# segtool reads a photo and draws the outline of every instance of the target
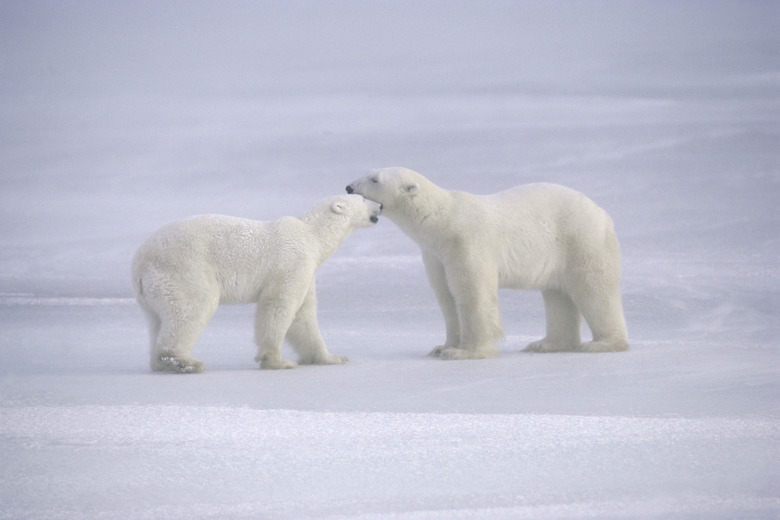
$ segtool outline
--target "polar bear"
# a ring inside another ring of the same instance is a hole
[[[132,281],[137,300],[147,317],[151,342],[151,368],[156,371],[187,373],[202,372],[204,364],[190,355],[194,344],[220,304],[256,303],[255,336],[258,352],[255,359],[263,369],[295,368],[297,364],[280,356],[285,337],[296,351],[302,364],[338,364],[346,362],[347,358],[329,353],[319,331],[316,314],[315,271],[343,242],[356,229],[376,224],[382,205],[357,195],[343,195],[321,201],[300,218],[287,217],[267,222],[217,215],[196,216],[167,225],[152,235],[136,252],[132,265]]]
[[[503,336],[498,299],[498,288],[541,290],[546,312],[546,337],[527,346],[525,350],[539,352],[564,351],[609,352],[629,349],[620,293],[620,249],[610,216],[582,193],[558,185],[543,183],[523,185],[497,193],[483,196],[443,189],[412,170],[396,167],[371,170],[368,175],[349,184],[346,190],[383,204],[383,214],[393,221],[421,247],[425,269],[445,319],[446,339],[444,344],[435,348],[430,354],[447,359],[479,359],[498,355],[494,341]],[[581,344],[580,334],[582,316],[591,329],[594,340]]]

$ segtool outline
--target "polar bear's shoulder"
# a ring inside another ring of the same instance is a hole
[[[553,183],[541,182],[520,185],[501,191],[489,196],[502,201],[519,204],[530,207],[544,207],[548,209],[580,207],[584,205],[594,205],[583,193],[568,187]]]
[[[205,214],[186,218],[178,223],[183,227],[187,229],[198,229],[213,233],[224,231],[241,234],[262,231],[271,232],[279,230],[287,230],[282,232],[290,232],[304,228],[300,219],[290,216],[281,217],[275,220],[258,220],[219,214]]]
[[[267,223],[275,228],[281,230],[288,229],[286,230],[294,230],[301,229],[305,226],[302,220],[296,217],[289,216],[285,216],[271,222]]]
[[[496,195],[519,196],[543,198],[568,198],[577,196],[581,194],[575,190],[559,184],[544,182],[537,182],[535,183],[521,184],[496,193]]]
[[[172,223],[168,226],[175,226],[183,230],[196,230],[213,231],[217,229],[234,228],[239,228],[243,227],[248,228],[267,224],[266,222],[231,216],[218,214],[201,214],[188,217],[180,221]]]

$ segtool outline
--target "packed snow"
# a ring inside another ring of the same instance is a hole
[[[253,518],[405,519],[776,518],[780,515],[780,212],[780,9],[775,2],[302,1],[288,2],[0,2],[0,519]],[[372,168],[397,165],[413,168],[443,187],[488,194],[523,182],[554,181],[584,192],[612,215],[623,250],[623,296],[632,350],[616,354],[530,354],[520,350],[545,332],[543,305],[539,293],[500,291],[506,336],[497,359],[448,362],[424,356],[443,339],[444,325],[415,245],[384,217],[372,229],[358,230],[318,272],[319,324],[331,353],[349,356],[349,364],[261,372],[253,360],[253,306],[221,307],[192,352],[208,366],[202,375],[152,374],[144,318],[133,298],[128,269],[134,250],[150,233],[169,221],[205,212],[260,219],[299,214]]]

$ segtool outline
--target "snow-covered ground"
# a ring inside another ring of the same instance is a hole
[[[328,2],[0,2],[0,518],[350,518],[373,519],[528,518],[777,518],[780,514],[780,211],[780,4],[773,2],[366,2],[345,0]],[[551,180],[582,190],[612,214],[623,247],[625,304],[632,351],[599,355],[520,353],[522,346],[544,334],[544,315],[539,294],[501,291],[507,337],[496,360],[447,362],[424,356],[443,336],[443,325],[415,246],[388,221],[356,233],[318,273],[319,323],[331,351],[351,357],[348,365],[259,372],[253,361],[252,306],[221,308],[193,352],[209,367],[198,376],[155,375],[148,370],[146,326],[129,285],[129,261],[137,245],[161,224],[196,213],[223,213],[261,219],[300,213],[318,199],[335,193],[370,168],[395,165],[413,167],[444,187],[487,193],[525,182]]]

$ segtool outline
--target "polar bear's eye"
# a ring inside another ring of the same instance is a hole
[[[370,180],[373,183],[377,183],[379,182],[378,177],[371,177]]]

